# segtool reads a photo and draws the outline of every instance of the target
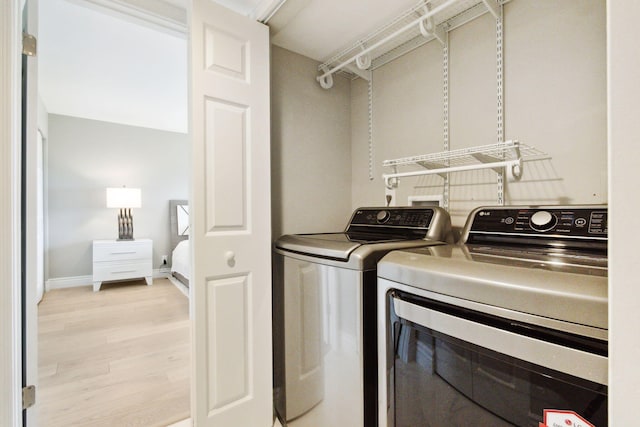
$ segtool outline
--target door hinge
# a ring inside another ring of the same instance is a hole
[[[23,33],[23,47],[22,54],[29,56],[36,56],[37,52],[37,41],[36,37],[32,35],[27,33]]]
[[[36,399],[36,388],[33,384],[29,386],[23,387],[22,392],[22,410],[27,409],[35,405]]]

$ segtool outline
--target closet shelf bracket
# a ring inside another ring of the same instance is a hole
[[[370,81],[371,79],[371,70],[362,70],[357,67],[351,64],[348,65],[344,68],[351,73],[358,76],[359,77],[366,81]]]
[[[500,19],[501,15],[501,10],[499,6],[499,3],[495,0],[482,0],[484,4],[486,7],[496,20]]]
[[[518,180],[522,177],[523,169],[523,162],[529,161],[551,159],[547,154],[527,145],[519,143],[516,139],[499,143],[461,149],[384,161],[382,166],[393,168],[393,173],[383,174],[385,186],[390,189],[397,188],[400,178],[428,175],[438,175],[445,178],[447,173],[487,169],[493,169],[496,173],[500,173],[504,170],[510,178]],[[398,172],[398,168],[402,166],[419,166],[423,169],[402,172]]]

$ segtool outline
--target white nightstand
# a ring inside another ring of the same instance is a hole
[[[152,239],[138,239],[134,240],[93,240],[93,288],[94,292],[99,291],[103,281],[113,281],[140,278],[144,277],[147,285],[152,285]]]

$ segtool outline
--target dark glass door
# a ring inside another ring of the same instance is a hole
[[[432,327],[428,328],[411,321],[397,317],[390,303],[394,349],[394,355],[390,381],[392,385],[390,400],[395,416],[395,427],[508,426],[524,426],[539,427],[545,409],[572,410],[598,427],[607,427],[607,387],[602,385],[511,357],[439,332]]]

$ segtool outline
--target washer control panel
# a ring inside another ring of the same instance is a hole
[[[380,226],[410,228],[429,228],[432,219],[434,215],[434,210],[430,208],[396,208],[391,207],[387,208],[361,208],[356,210],[351,218],[350,225],[365,226]]]
[[[470,233],[527,235],[529,237],[537,235],[551,235],[581,238],[585,237],[606,238],[608,233],[607,227],[608,213],[606,206],[581,207],[561,206],[563,207],[503,207],[491,207],[478,209],[472,217],[472,222],[467,224]]]

